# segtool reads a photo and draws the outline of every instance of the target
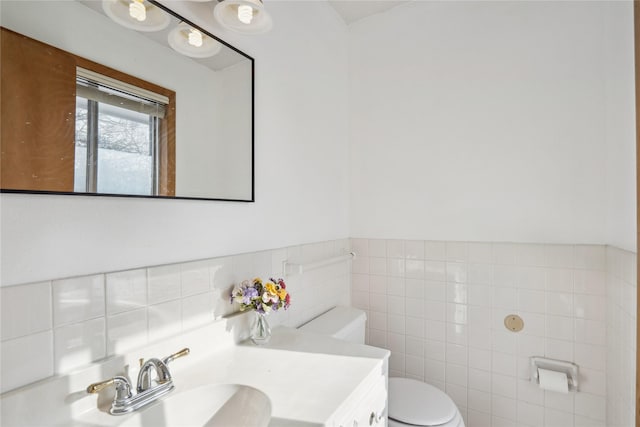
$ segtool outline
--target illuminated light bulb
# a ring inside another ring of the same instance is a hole
[[[133,0],[129,5],[129,13],[130,17],[137,20],[141,22],[146,20],[146,10],[143,4],[142,0]]]
[[[213,38],[208,36],[197,28],[193,28],[185,22],[181,22],[169,32],[167,39],[169,46],[177,52],[186,56],[194,58],[207,58],[217,54],[222,48],[222,44]]]
[[[239,21],[245,24],[251,24],[251,22],[253,18],[253,9],[251,6],[247,5],[241,5],[239,6],[238,7],[238,17]]]
[[[203,38],[202,34],[199,30],[195,29],[191,29],[188,35],[188,43],[193,46],[196,47],[201,47],[203,44]]]

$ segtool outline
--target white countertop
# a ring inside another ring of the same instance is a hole
[[[228,345],[188,364],[176,361],[171,366],[175,388],[168,396],[206,384],[244,384],[259,389],[268,395],[272,404],[272,416],[270,426],[277,427],[290,425],[303,426],[325,425],[357,389],[370,377],[383,375],[389,352],[379,348],[349,343],[324,336],[301,332],[293,328],[279,327],[274,329],[271,343],[259,347],[247,340],[237,345]],[[50,424],[81,426],[116,426],[126,420],[130,415],[114,416],[107,412],[111,402],[104,399],[100,402],[101,410],[94,409],[79,413],[72,410],[66,411],[77,415]],[[28,399],[16,399],[18,404]],[[9,422],[6,427],[14,424]]]

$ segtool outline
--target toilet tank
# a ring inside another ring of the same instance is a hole
[[[349,307],[338,306],[317,317],[300,327],[299,330],[325,335],[355,343],[364,344],[365,338],[366,312],[358,309]]]

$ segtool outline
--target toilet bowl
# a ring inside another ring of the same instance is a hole
[[[392,377],[389,381],[388,427],[418,426],[429,427],[465,427],[461,415],[455,404],[448,395],[435,387],[423,382],[412,379]]]
[[[453,401],[445,393],[433,386],[417,380],[392,377],[389,381],[388,427],[465,427],[461,414]],[[364,344],[365,336],[366,315],[362,310],[338,306],[312,320],[299,328],[304,331],[326,335],[356,343]]]

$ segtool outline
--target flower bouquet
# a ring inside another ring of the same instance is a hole
[[[290,305],[290,296],[286,289],[286,285],[283,279],[274,280],[272,277],[264,283],[261,278],[256,278],[251,281],[246,280],[232,290],[230,297],[230,303],[239,303],[241,311],[252,310],[256,312],[256,318],[251,333],[251,338],[254,343],[259,344],[266,344],[269,340],[271,335],[271,331],[265,316],[272,311],[277,311],[280,309],[288,309]]]

